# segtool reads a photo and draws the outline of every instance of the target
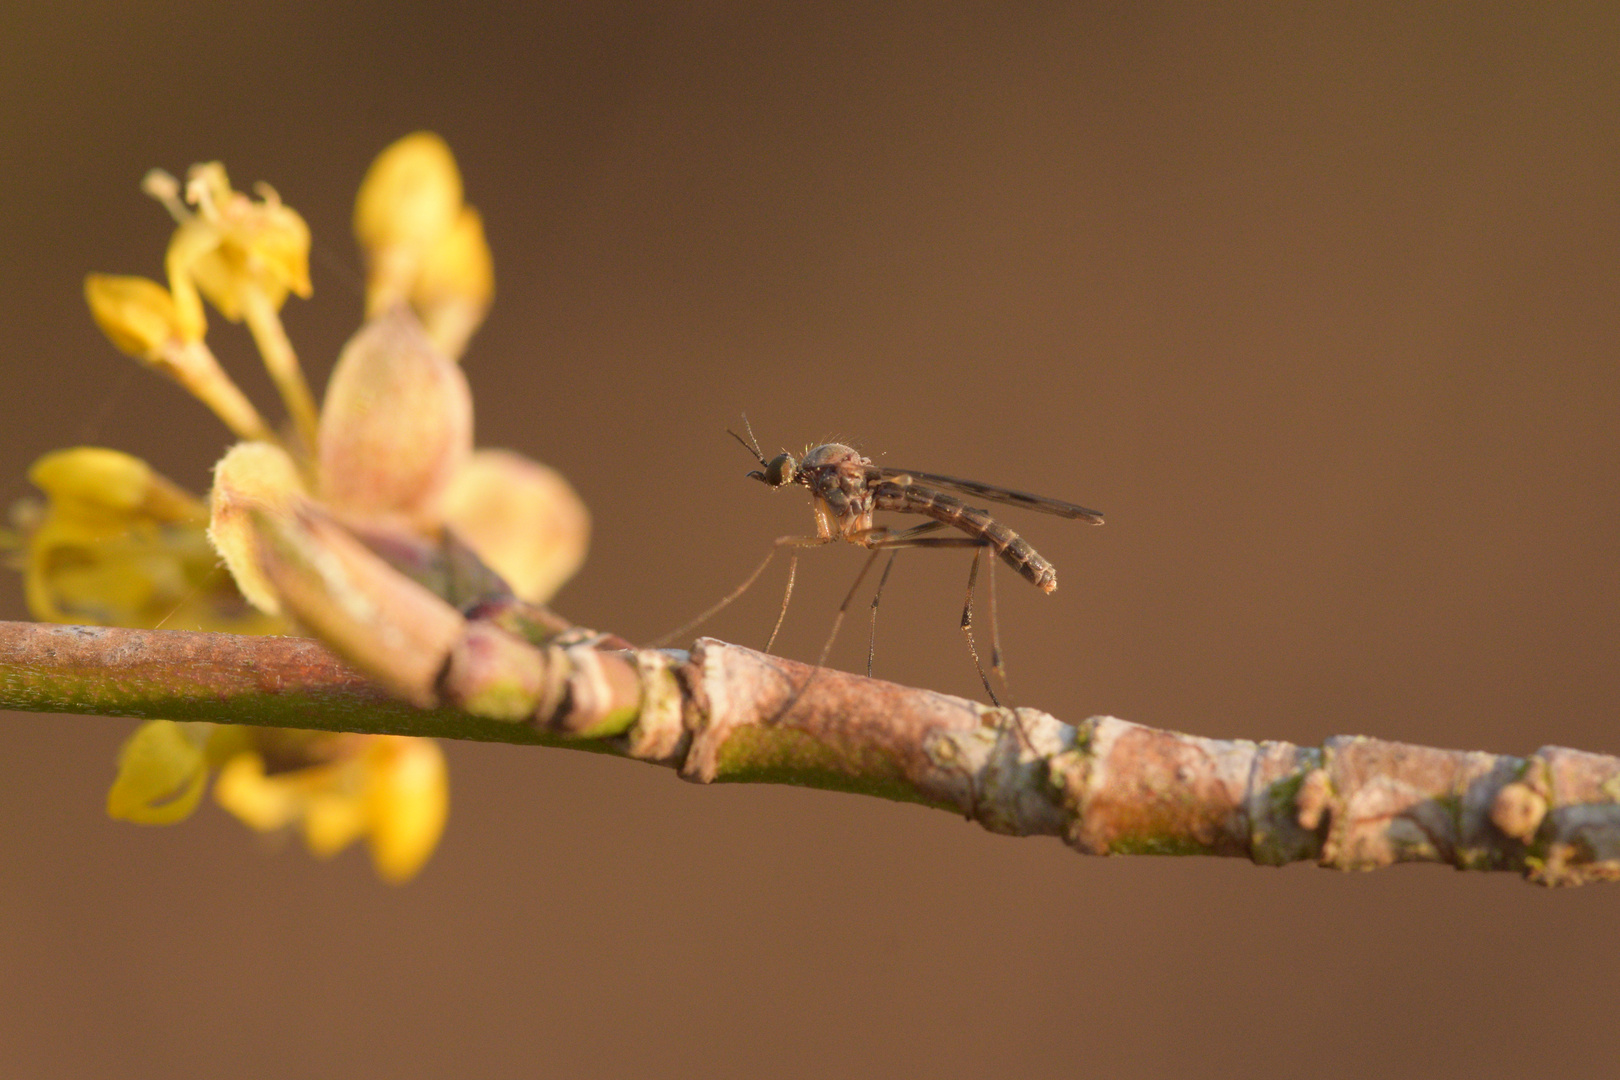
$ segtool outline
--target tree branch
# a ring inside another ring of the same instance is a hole
[[[1430,748],[1361,737],[1333,737],[1320,747],[1195,737],[1097,716],[1072,726],[1033,709],[1010,710],[789,661],[705,637],[686,652],[595,648],[588,644],[531,646],[476,620],[448,656],[437,682],[441,706],[424,710],[396,701],[312,640],[0,622],[0,708],[122,715],[566,746],[652,761],[696,782],[772,782],[845,790],[951,809],[1007,835],[1056,835],[1086,854],[1199,854],[1241,856],[1269,866],[1307,859],[1339,869],[1371,869],[1408,861],[1446,862],[1460,869],[1516,871],[1544,885],[1620,880],[1620,759],[1549,746],[1526,758]]]

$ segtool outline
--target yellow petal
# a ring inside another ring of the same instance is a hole
[[[306,847],[317,857],[326,858],[335,854],[366,833],[368,825],[367,808],[363,786],[352,790],[324,787],[308,799],[302,825]]]
[[[462,204],[462,182],[453,155],[444,140],[434,133],[423,131],[403,137],[383,150],[371,165],[362,182],[355,206],[354,227],[357,239],[370,255],[399,246],[423,252],[453,226]]]
[[[400,883],[415,874],[431,854],[443,829],[448,810],[447,772],[441,751],[432,740],[391,736],[343,736],[341,743],[315,742],[308,749],[339,753],[336,759],[266,774],[264,758],[254,752],[239,753],[224,765],[214,787],[219,804],[254,829],[267,832],[292,827],[299,829],[311,854],[327,858],[362,836],[367,838],[376,869],[385,879]]]
[[[179,225],[171,240],[165,255],[165,268],[177,314],[177,321],[188,340],[200,340],[206,331],[206,321],[194,271],[195,266],[218,245],[217,232],[205,224],[198,224],[192,218]]]
[[[93,318],[102,331],[119,350],[137,359],[150,362],[156,358],[164,345],[174,339],[197,340],[201,338],[205,325],[183,326],[170,293],[156,282],[142,277],[99,274],[92,273],[85,278],[85,295]]]
[[[254,205],[250,253],[259,267],[269,278],[301,298],[308,299],[313,292],[308,263],[311,237],[308,225],[297,211],[281,202],[278,195],[268,184],[260,183],[254,188],[260,196],[260,202]]]
[[[28,479],[60,505],[67,505],[87,513],[100,511],[110,515],[121,516],[139,509],[145,500],[155,474],[143,460],[122,452],[98,447],[81,447],[48,453],[30,467]],[[197,500],[194,510],[202,512],[201,502]]]
[[[139,727],[124,744],[119,757],[118,774],[108,794],[107,811],[110,817],[140,824],[172,824],[189,816],[198,804],[208,775],[203,747],[210,724],[181,724],[166,720],[152,720]]]
[[[444,517],[450,528],[508,583],[519,598],[535,603],[545,602],[582,564],[589,541],[590,519],[585,505],[560,473],[508,450],[479,449],[453,479],[444,501]]]
[[[241,725],[215,724],[203,748],[208,765],[215,772],[238,754],[252,750],[259,733],[270,729]]]
[[[139,458],[108,448],[80,447],[47,453],[30,466],[28,479],[60,505],[71,505],[88,513],[100,510],[119,515],[138,512],[162,522],[197,524],[207,519],[207,510],[203,502],[160,474]]]
[[[421,530],[434,530],[440,522],[440,504],[445,487],[470,454],[472,443],[472,398],[463,372],[434,346],[409,310],[400,306],[370,320],[347,344],[329,380],[319,426],[319,469],[321,498],[346,515],[401,518]]]
[[[229,759],[221,769],[214,785],[215,802],[256,831],[271,832],[284,827],[298,818],[304,806],[304,794],[280,778],[266,777],[263,759],[255,752],[243,752]]]
[[[201,303],[189,274],[171,273],[176,290],[173,294],[148,278],[92,274],[85,279],[85,295],[94,320],[116,347],[176,381],[215,411],[238,435],[246,437],[269,437],[268,429],[237,386],[228,378],[202,340],[206,329]]]
[[[420,738],[382,737],[367,753],[374,763],[367,792],[368,814],[370,821],[369,847],[377,873],[391,882],[402,883],[416,874],[436,847],[444,827],[448,810],[448,776],[443,754],[435,741]]]

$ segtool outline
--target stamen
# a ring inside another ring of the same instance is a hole
[[[178,224],[184,224],[192,219],[192,214],[180,199],[180,183],[173,175],[161,169],[155,168],[149,171],[143,179],[141,185],[142,191],[162,204]]]

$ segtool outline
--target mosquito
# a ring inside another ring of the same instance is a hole
[[[800,550],[845,540],[872,552],[840,606],[816,667],[825,661],[855,593],[880,554],[891,552],[872,600],[872,636],[869,640],[867,674],[871,676],[878,604],[899,550],[910,548],[973,548],[961,625],[979,676],[993,705],[1001,704],[981,663],[972,634],[974,595],[981,557],[990,552],[989,590],[992,639],[991,668],[1006,682],[995,608],[994,560],[998,557],[1048,595],[1056,589],[1056,568],[1015,532],[995,520],[988,511],[969,505],[945,488],[979,499],[1101,525],[1104,515],[1084,507],[1019,491],[927,472],[878,466],[849,446],[832,442],[812,448],[799,461],[786,451],[767,461],[744,416],[748,439],[728,430],[762,466],[746,474],[775,490],[795,483],[811,490],[817,531],[813,536],[778,537],[769,554],[737,589],[669,638],[700,624],[743,594],[784,547],[790,552],[788,581],[779,617],[764,651],[770,652],[785,619],[795,579]],[[912,527],[895,529],[873,523],[877,511],[917,514],[932,519]],[[957,529],[962,535],[931,535],[947,528]]]

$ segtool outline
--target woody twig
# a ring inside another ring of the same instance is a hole
[[[616,648],[623,641],[570,631],[533,646],[494,620],[471,619],[439,665],[427,708],[398,701],[313,640],[0,622],[0,707],[30,711],[137,716],[566,746],[616,754],[668,767],[694,782],[772,782],[844,790],[950,809],[1005,835],[1055,835],[1085,854],[1197,854],[1244,857],[1266,866],[1306,860],[1337,869],[1375,869],[1401,862],[1441,862],[1459,869],[1513,871],[1546,886],[1620,880],[1620,758],[1546,746],[1527,758],[1431,748],[1364,737],[1332,737],[1319,747],[1199,737],[1096,716],[1071,725],[1034,709],[1011,710],[806,665],[704,637],[687,651]]]

